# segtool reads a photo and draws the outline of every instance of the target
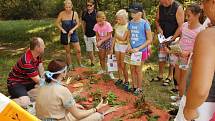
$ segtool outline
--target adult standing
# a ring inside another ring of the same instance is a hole
[[[165,38],[167,38],[171,36],[173,36],[171,40],[175,40],[177,37],[178,36],[177,31],[180,31],[180,29],[182,25],[184,22],[184,11],[182,7],[177,1],[173,0],[160,0],[160,4],[157,12],[156,19],[156,25],[157,31],[165,36]],[[167,86],[172,79],[173,77],[173,71],[174,67],[172,63],[173,63],[173,59],[166,51],[166,44],[160,44],[159,47],[159,55],[158,53],[159,61],[159,75],[155,78],[152,80],[162,80],[163,78],[163,71],[165,64],[167,61],[168,60],[170,64],[169,69],[169,73],[167,77],[164,81],[163,85]]]
[[[91,64],[91,66],[94,66],[95,57],[94,56],[94,52],[92,51],[98,51],[98,49],[96,45],[96,34],[94,30],[93,32],[93,29],[96,23],[96,13],[95,4],[96,4],[94,0],[87,0],[87,10],[83,12],[82,17],[82,27],[84,34],[84,39],[86,47],[86,51],[89,53],[89,57]]]
[[[72,46],[75,48],[77,60],[79,66],[82,66],[81,61],[81,49],[80,47],[78,35],[77,36],[76,30],[79,26],[80,25],[79,18],[77,12],[73,10],[73,5],[71,0],[65,0],[64,3],[64,10],[60,12],[56,21],[56,25],[59,29],[61,32],[61,38],[60,36],[61,44],[65,45],[64,46],[65,51],[66,49],[66,60],[67,64],[71,70],[72,66],[71,55],[71,50],[70,43],[72,43]]]
[[[190,85],[188,89],[187,96],[186,104],[184,110],[184,115],[186,120],[191,121],[189,120],[202,121],[209,121],[212,117],[212,116],[215,111],[215,58],[214,54],[215,50],[215,36],[214,38],[215,31],[215,27],[214,29],[215,23],[215,0],[203,0],[203,8],[206,15],[210,20],[212,25],[212,27],[207,28],[207,29],[199,34],[196,40],[195,46],[194,47],[194,51],[192,67],[192,72],[191,76]]]
[[[7,80],[7,85],[9,94],[10,94],[12,99],[17,102],[17,103],[23,107],[25,107],[30,104],[30,99],[28,93],[30,90],[34,89],[35,85],[40,83],[40,76],[42,76],[44,72],[44,68],[42,63],[41,56],[44,52],[44,50],[45,46],[43,41],[42,38],[38,37],[33,37],[30,43],[30,47],[19,59],[16,64],[12,69]]]

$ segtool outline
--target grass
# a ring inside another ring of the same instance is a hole
[[[4,93],[4,94],[8,95],[6,86],[6,82],[8,74],[12,67],[16,62],[22,53],[23,54],[28,47],[29,39],[34,36],[39,36],[43,38],[45,42],[46,46],[44,57],[45,68],[48,62],[53,59],[59,58],[64,59],[65,57],[65,52],[62,46],[59,41],[59,32],[54,26],[54,19],[45,19],[43,20],[29,20],[7,21],[0,21],[0,59],[0,92]],[[146,97],[146,100],[151,102],[162,109],[168,110],[173,107],[170,106],[170,100],[169,98],[171,94],[169,90],[173,87],[165,87],[161,86],[161,82],[153,82],[144,84],[144,93]],[[145,80],[150,80],[156,76],[158,68],[157,61],[157,52],[155,47],[153,47],[153,53],[150,59],[145,64],[143,69],[145,76]],[[83,59],[86,65],[86,60],[85,47],[84,42],[82,36],[83,35],[79,29],[78,31],[81,45],[82,49]],[[99,68],[99,63],[97,65],[93,70]],[[72,56],[74,56],[74,51],[72,51]]]

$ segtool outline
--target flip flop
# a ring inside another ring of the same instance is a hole
[[[163,86],[169,86],[171,81],[171,79],[167,78],[166,78],[163,83]]]
[[[160,81],[164,78],[158,76],[156,77],[151,80],[150,81],[150,82],[155,81]]]

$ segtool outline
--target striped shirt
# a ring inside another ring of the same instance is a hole
[[[9,78],[8,76],[7,82],[8,86],[19,84],[25,84],[34,83],[34,82],[31,78],[31,77],[35,77],[35,76],[39,75],[38,68],[39,64],[42,63],[41,58],[39,57],[36,58],[38,59],[34,59],[31,51],[29,50],[31,49],[28,49],[25,54],[21,56],[15,66],[14,65],[10,73],[9,74]]]
[[[182,31],[180,42],[179,40],[179,44],[183,51],[187,51],[192,52],[193,50],[196,37],[198,34],[200,32],[205,29],[204,28],[202,25],[195,29],[189,29],[188,26],[188,22],[185,22],[182,26],[181,33]]]

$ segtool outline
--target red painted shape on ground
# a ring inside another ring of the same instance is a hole
[[[110,120],[118,118],[123,119],[123,121],[147,121],[146,116],[143,116],[138,119],[131,119],[129,118],[133,115],[131,114],[137,111],[133,105],[137,97],[130,93],[126,92],[123,90],[115,86],[113,81],[108,81],[106,82],[102,81],[101,81],[96,84],[92,84],[92,89],[89,91],[85,91],[81,93],[81,96],[85,96],[89,97],[90,92],[93,92],[99,89],[103,92],[102,95],[102,96],[106,96],[108,92],[112,91],[113,92],[115,93],[117,97],[117,101],[126,101],[127,103],[126,105],[121,107],[116,111],[106,115],[104,121],[110,121]],[[158,120],[159,121],[168,121],[170,117],[167,112],[154,107],[155,106],[151,106],[152,112],[153,110],[153,115],[157,115],[160,116]],[[88,71],[88,69],[77,68],[73,73],[72,71],[73,76],[75,74],[81,74],[85,71]],[[72,84],[67,87],[73,92],[78,88],[72,88]],[[96,78],[100,78],[101,76],[102,75],[93,74]],[[85,78],[85,81],[80,81],[83,83],[87,83],[89,80],[87,82]],[[91,100],[92,99],[88,99],[88,104]]]

